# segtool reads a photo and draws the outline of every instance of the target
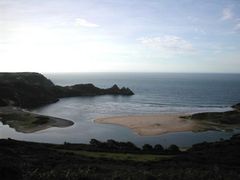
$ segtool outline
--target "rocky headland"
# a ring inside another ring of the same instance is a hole
[[[96,87],[92,84],[78,84],[71,86],[65,86],[65,87],[56,85],[50,80],[45,77],[41,74],[37,73],[31,73],[26,72],[22,73],[0,73],[0,120],[4,125],[6,124],[15,129],[16,131],[26,133],[30,133],[45,129],[52,127],[67,127],[75,124],[71,121],[59,118],[47,116],[44,116],[32,113],[23,109],[28,109],[56,102],[61,98],[69,97],[82,96],[112,95],[133,95],[134,93],[128,88],[120,88],[116,85],[113,85],[111,88],[103,89]]]
[[[103,89],[96,87],[92,84],[78,84],[71,86],[64,86],[66,87],[56,85],[50,80],[45,77],[41,74],[37,73],[31,73],[25,72],[27,73],[0,73],[0,106],[5,106],[10,105],[25,108],[31,108],[52,103],[57,102],[59,98],[79,96],[85,96],[108,95],[133,95],[134,93],[128,88],[122,87],[124,88],[120,88],[116,85],[113,85],[111,88]]]
[[[181,118],[190,120],[195,122],[199,124],[200,126],[199,130],[203,131],[208,130],[226,130],[230,131],[237,128],[240,128],[240,103],[231,106],[233,110],[222,112],[207,112],[197,113],[190,115],[185,116],[181,116]]]

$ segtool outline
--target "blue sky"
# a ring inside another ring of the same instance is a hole
[[[203,0],[199,1],[191,0],[107,0],[0,0],[0,71],[28,71],[51,72],[207,72],[240,73],[240,0]]]

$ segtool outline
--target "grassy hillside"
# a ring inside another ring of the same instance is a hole
[[[11,140],[0,140],[0,180],[11,179],[17,180],[20,179],[28,180],[32,179],[37,180],[60,180],[97,179],[121,179],[146,180],[153,179],[176,180],[181,179],[188,180],[192,179],[209,180],[226,180],[239,179],[240,173],[240,158],[239,154],[240,150],[240,136],[236,135],[229,140],[212,143],[203,143],[195,145],[184,153],[168,155],[162,155],[143,153],[145,154],[133,153],[119,153],[79,150],[72,146],[47,144],[26,142]]]
[[[55,85],[48,79],[41,74],[37,73],[24,72],[22,73],[0,73],[0,106],[12,105],[21,107],[26,108],[30,108],[47,104],[52,103],[58,101],[58,98],[70,97],[79,96],[92,96],[109,94],[114,95],[133,95],[134,93],[128,88],[122,87],[124,88],[120,88],[116,85],[113,85],[111,88],[103,89],[96,87],[92,84],[78,84],[70,86],[66,86],[64,87]]]

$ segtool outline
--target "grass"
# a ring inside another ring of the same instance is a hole
[[[39,125],[42,125],[49,122],[49,118],[45,118],[45,116],[36,116],[32,114],[24,112],[19,112],[15,113],[1,114],[0,116],[2,119],[0,120],[4,123],[2,124],[7,124],[11,127],[16,128],[22,127],[20,128],[30,128],[35,127]]]
[[[209,112],[197,113],[192,115],[186,116],[181,116],[180,118],[191,120],[197,123],[197,125],[193,132],[201,132],[209,130],[224,131],[232,131],[235,129],[240,127],[240,111],[238,110],[230,110],[232,111],[220,112]]]
[[[114,160],[129,161],[145,162],[154,161],[159,161],[163,160],[170,159],[175,156],[171,155],[162,155],[144,154],[138,154],[122,153],[118,153],[100,152],[96,152],[80,150],[67,150],[63,149],[59,150],[59,149],[57,150],[63,152],[68,153],[72,153],[74,154],[83,156],[93,158],[101,158]]]
[[[35,121],[31,123],[38,125],[42,125],[45,124],[49,122],[50,118],[46,116],[42,116],[40,115],[35,117]]]
[[[181,116],[181,118],[194,120],[201,121],[207,121],[213,123],[223,124],[232,125],[236,124],[239,125],[240,123],[240,112],[236,110],[232,111],[220,112],[212,112],[198,113],[188,116]]]

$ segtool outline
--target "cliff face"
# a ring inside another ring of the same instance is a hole
[[[38,73],[34,73],[24,72],[22,73],[0,73],[0,82],[3,83],[23,83],[36,86],[49,87],[54,86],[53,82],[42,75],[43,74]]]
[[[96,87],[92,84],[77,84],[77,85],[61,87],[62,86],[56,86],[56,93],[58,97],[66,97],[83,96],[87,96],[106,95],[133,95],[134,93],[128,88],[123,87],[123,88],[120,89],[117,85],[112,86],[111,88],[103,89]]]
[[[0,101],[4,103],[1,104],[14,105],[14,106],[27,107],[32,107],[55,102],[58,100],[56,95],[55,95],[53,89],[54,91],[55,86],[53,83],[42,75],[37,73],[0,73]]]
[[[232,108],[238,111],[240,111],[240,103],[233,105]]]
[[[18,106],[26,108],[27,107],[34,107],[43,105],[51,103],[58,101],[58,98],[70,97],[79,96],[90,96],[110,94],[113,95],[133,95],[133,92],[129,89],[125,87],[121,89],[116,85],[111,88],[103,89],[96,87],[92,84],[78,84],[76,85],[63,87],[54,85],[51,81],[42,75],[38,73],[0,73],[0,106],[11,105]]]

